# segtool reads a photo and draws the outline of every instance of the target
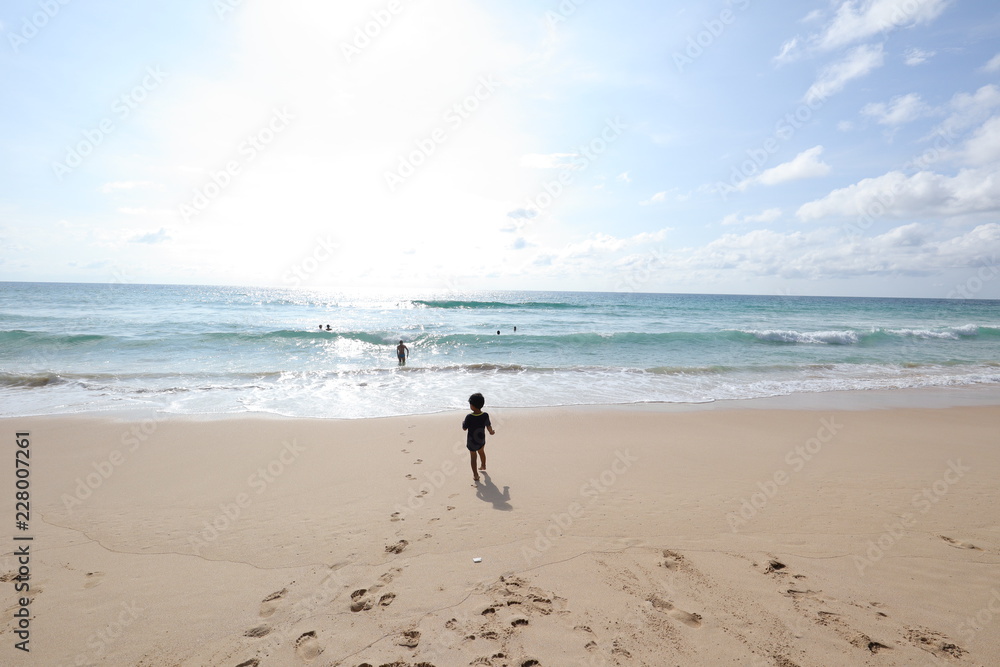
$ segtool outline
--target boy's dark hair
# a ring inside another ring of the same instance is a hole
[[[477,392],[473,394],[469,397],[469,402],[477,411],[481,409],[485,404],[485,400],[482,394]]]

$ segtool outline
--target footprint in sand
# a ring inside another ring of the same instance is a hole
[[[612,649],[611,651],[613,655],[617,655],[626,658],[631,658],[631,653],[622,645],[622,641],[618,639],[612,640]]]
[[[357,589],[351,595],[352,603],[350,607],[352,612],[356,612],[365,611],[371,609],[374,604],[370,598],[366,597],[368,590],[366,589]]]
[[[84,584],[84,589],[89,589],[97,586],[101,584],[103,579],[105,575],[103,572],[87,572],[86,575],[86,580]]]
[[[250,629],[244,632],[244,636],[248,637],[257,638],[263,637],[271,632],[271,627],[265,624]]]
[[[238,664],[237,667],[259,667],[259,661],[257,658],[253,658]]]
[[[795,599],[806,597],[812,599],[818,599],[816,595],[822,591],[788,589],[782,594]]]
[[[415,480],[416,478],[415,476],[411,474],[407,474],[406,477],[406,479],[411,480]]]
[[[780,572],[786,569],[787,566],[783,563],[776,559],[770,559],[765,569],[765,573],[771,573]]]
[[[377,583],[370,588],[355,590],[351,595],[352,602],[350,608],[352,612],[356,612],[367,611],[371,609],[377,604],[383,607],[389,606],[394,600],[397,594],[390,592],[383,594],[376,600],[377,591],[383,588],[382,583]],[[381,581],[386,583],[392,580],[394,574],[399,572],[399,570],[395,570],[386,573],[380,577]]]
[[[660,565],[670,570],[678,570],[687,566],[686,558],[676,552],[669,550],[663,550],[662,555],[665,561]]]
[[[981,550],[980,548],[968,542],[956,540],[946,536],[940,535],[938,536],[949,545],[955,548],[975,550]]]
[[[423,463],[422,459],[417,459],[414,463],[414,465],[421,464]]]
[[[399,568],[391,568],[390,570],[380,576],[379,580],[384,583],[389,583],[394,579],[395,575],[403,571]]]
[[[671,617],[691,627],[697,628],[701,626],[701,621],[702,617],[698,614],[684,611],[675,607],[672,603],[657,596],[653,596],[647,599],[655,608],[666,613]]]
[[[287,588],[284,588],[279,591],[271,594],[262,601],[259,614],[261,618],[267,618],[274,614],[274,613],[280,605],[280,601],[287,593]]]
[[[852,630],[846,624],[842,624],[841,636],[845,638],[852,645],[859,648],[868,650],[870,653],[875,654],[882,650],[890,649],[893,647],[878,641],[874,640],[866,634]]]
[[[820,625],[826,626],[833,622],[838,622],[840,614],[834,612],[824,611],[817,611],[817,618],[816,622]]]
[[[838,614],[831,612],[818,612],[819,624],[831,628],[843,639],[855,647],[866,650],[871,654],[875,654],[883,650],[893,649],[891,645],[873,639],[868,635],[856,629],[846,621]]]
[[[413,648],[417,647],[419,643],[420,633],[418,630],[412,629],[403,632],[396,643],[401,646],[409,648]]]
[[[961,658],[968,651],[948,640],[945,635],[923,628],[907,628],[906,638],[913,644],[939,658]]]
[[[390,521],[394,522],[402,520],[402,517],[400,512],[393,512],[390,516]]]
[[[402,552],[406,547],[409,544],[407,540],[399,540],[398,542],[392,545],[387,545],[384,550],[388,553],[393,553],[398,554]]]
[[[322,653],[322,648],[317,640],[315,631],[309,631],[299,636],[295,643],[295,652],[298,657],[307,662],[314,660]]]

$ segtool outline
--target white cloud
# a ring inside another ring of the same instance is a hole
[[[915,247],[924,245],[928,237],[927,229],[918,223],[912,223],[894,228],[883,234],[873,238],[873,242],[886,247]]]
[[[886,33],[898,28],[905,28],[928,23],[935,19],[951,4],[951,0],[846,0],[837,9],[834,19],[822,34],[816,39],[818,47],[823,50],[829,50],[867,39],[879,33]]]
[[[154,244],[161,243],[170,239],[170,238],[165,228],[160,228],[157,232],[141,234],[129,240],[133,243]]]
[[[538,215],[538,211],[534,209],[522,208],[518,208],[512,210],[507,213],[507,217],[518,220],[532,219]]]
[[[746,179],[740,183],[739,189],[744,190],[753,184],[775,185],[789,181],[826,176],[832,168],[819,158],[824,148],[820,145],[809,149],[800,153],[790,161],[766,170],[757,176]]]
[[[639,245],[644,243],[659,242],[663,241],[665,239],[669,232],[673,231],[673,228],[667,227],[654,232],[642,232],[631,237],[628,240],[629,245]]]
[[[991,83],[980,88],[974,94],[962,93],[956,94],[949,102],[943,111],[948,114],[945,120],[933,130],[927,138],[943,136],[950,142],[955,140],[958,135],[971,127],[982,123],[991,116],[996,109],[1000,108],[1000,88]]]
[[[851,51],[845,58],[828,66],[821,71],[818,78],[807,91],[803,100],[808,104],[820,103],[840,91],[851,81],[866,75],[883,64],[884,58],[883,46],[879,44],[860,46]]]
[[[881,235],[857,238],[846,235],[840,229],[822,229],[809,232],[780,233],[769,230],[756,230],[742,234],[727,234],[700,248],[688,249],[665,258],[665,263],[687,273],[710,270],[724,270],[738,274],[796,279],[821,280],[882,275],[932,275],[954,268],[979,266],[982,260],[1000,251],[1000,224],[990,222],[954,236],[943,235],[932,225],[909,224],[894,228]]]
[[[917,93],[912,93],[893,98],[888,105],[884,103],[870,103],[861,109],[861,113],[875,119],[879,124],[888,125],[899,125],[909,122],[927,114],[930,110]]]
[[[563,250],[560,256],[569,258],[587,256],[602,253],[609,253],[618,251],[626,247],[627,243],[625,240],[603,233],[599,233],[580,242],[568,245]]]
[[[641,201],[639,205],[648,205],[665,201],[669,191],[660,191],[651,196],[649,199]]]
[[[1000,161],[1000,116],[994,116],[984,123],[969,139],[966,143],[962,153],[965,163],[973,165],[983,165]]]
[[[985,64],[982,69],[986,72],[990,73],[994,73],[1000,71],[1000,53],[998,53]]]
[[[799,44],[800,42],[798,37],[794,37],[783,44],[778,55],[773,58],[774,62],[778,64],[783,64],[792,61],[797,57]]]
[[[992,168],[962,170],[956,176],[947,176],[928,171],[922,171],[909,176],[899,171],[894,171],[875,178],[868,178],[844,188],[837,189],[822,198],[802,205],[795,214],[802,220],[809,221],[830,218],[912,218],[951,217],[1000,211],[1000,172]]]
[[[616,177],[616,180],[621,181],[627,183],[631,183],[631,179],[628,171],[626,171]]]
[[[622,251],[627,248],[663,241],[671,229],[664,228],[654,232],[643,232],[629,237],[621,238],[604,233],[597,233],[579,242],[567,245],[557,254],[561,260],[572,260],[589,257],[594,258],[601,256],[605,260],[607,255]]]
[[[685,202],[689,200],[691,196],[690,192],[682,194],[678,188],[671,188],[671,189],[655,193],[648,199],[640,201],[639,204],[644,206],[659,203],[666,201],[677,202]]]
[[[831,52],[878,35],[886,36],[894,30],[929,23],[938,17],[953,0],[843,0],[837,7],[827,25],[805,38],[796,36],[784,42],[778,54],[772,60],[779,65],[792,61],[806,53]],[[905,62],[910,65],[922,63],[932,56],[934,52],[911,47],[905,56]],[[825,19],[826,13],[821,10],[814,10],[802,19],[801,23],[816,23]]]
[[[730,214],[724,217],[721,223],[724,226],[757,223],[765,223],[772,222],[781,217],[783,211],[779,208],[770,208],[755,214],[744,216],[737,214]]]
[[[919,65],[925,62],[937,53],[933,51],[928,51],[918,48],[909,48],[904,54],[904,61],[906,65],[911,66]]]

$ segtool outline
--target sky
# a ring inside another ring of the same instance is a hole
[[[965,298],[1000,298],[1000,5],[986,0],[672,1],[383,0],[332,3],[320,0],[183,0],[149,3],[8,0],[0,9],[0,129],[0,281],[256,285],[345,291],[362,288],[450,291],[513,289]]]

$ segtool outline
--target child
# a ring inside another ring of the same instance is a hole
[[[481,393],[476,392],[469,397],[469,403],[472,414],[466,416],[462,425],[463,430],[467,430],[467,447],[470,452],[470,461],[475,483],[480,480],[476,466],[476,457],[477,451],[481,462],[480,470],[485,472],[486,468],[485,441],[485,430],[489,431],[490,435],[496,435],[492,427],[488,413],[482,412],[485,401]]]

